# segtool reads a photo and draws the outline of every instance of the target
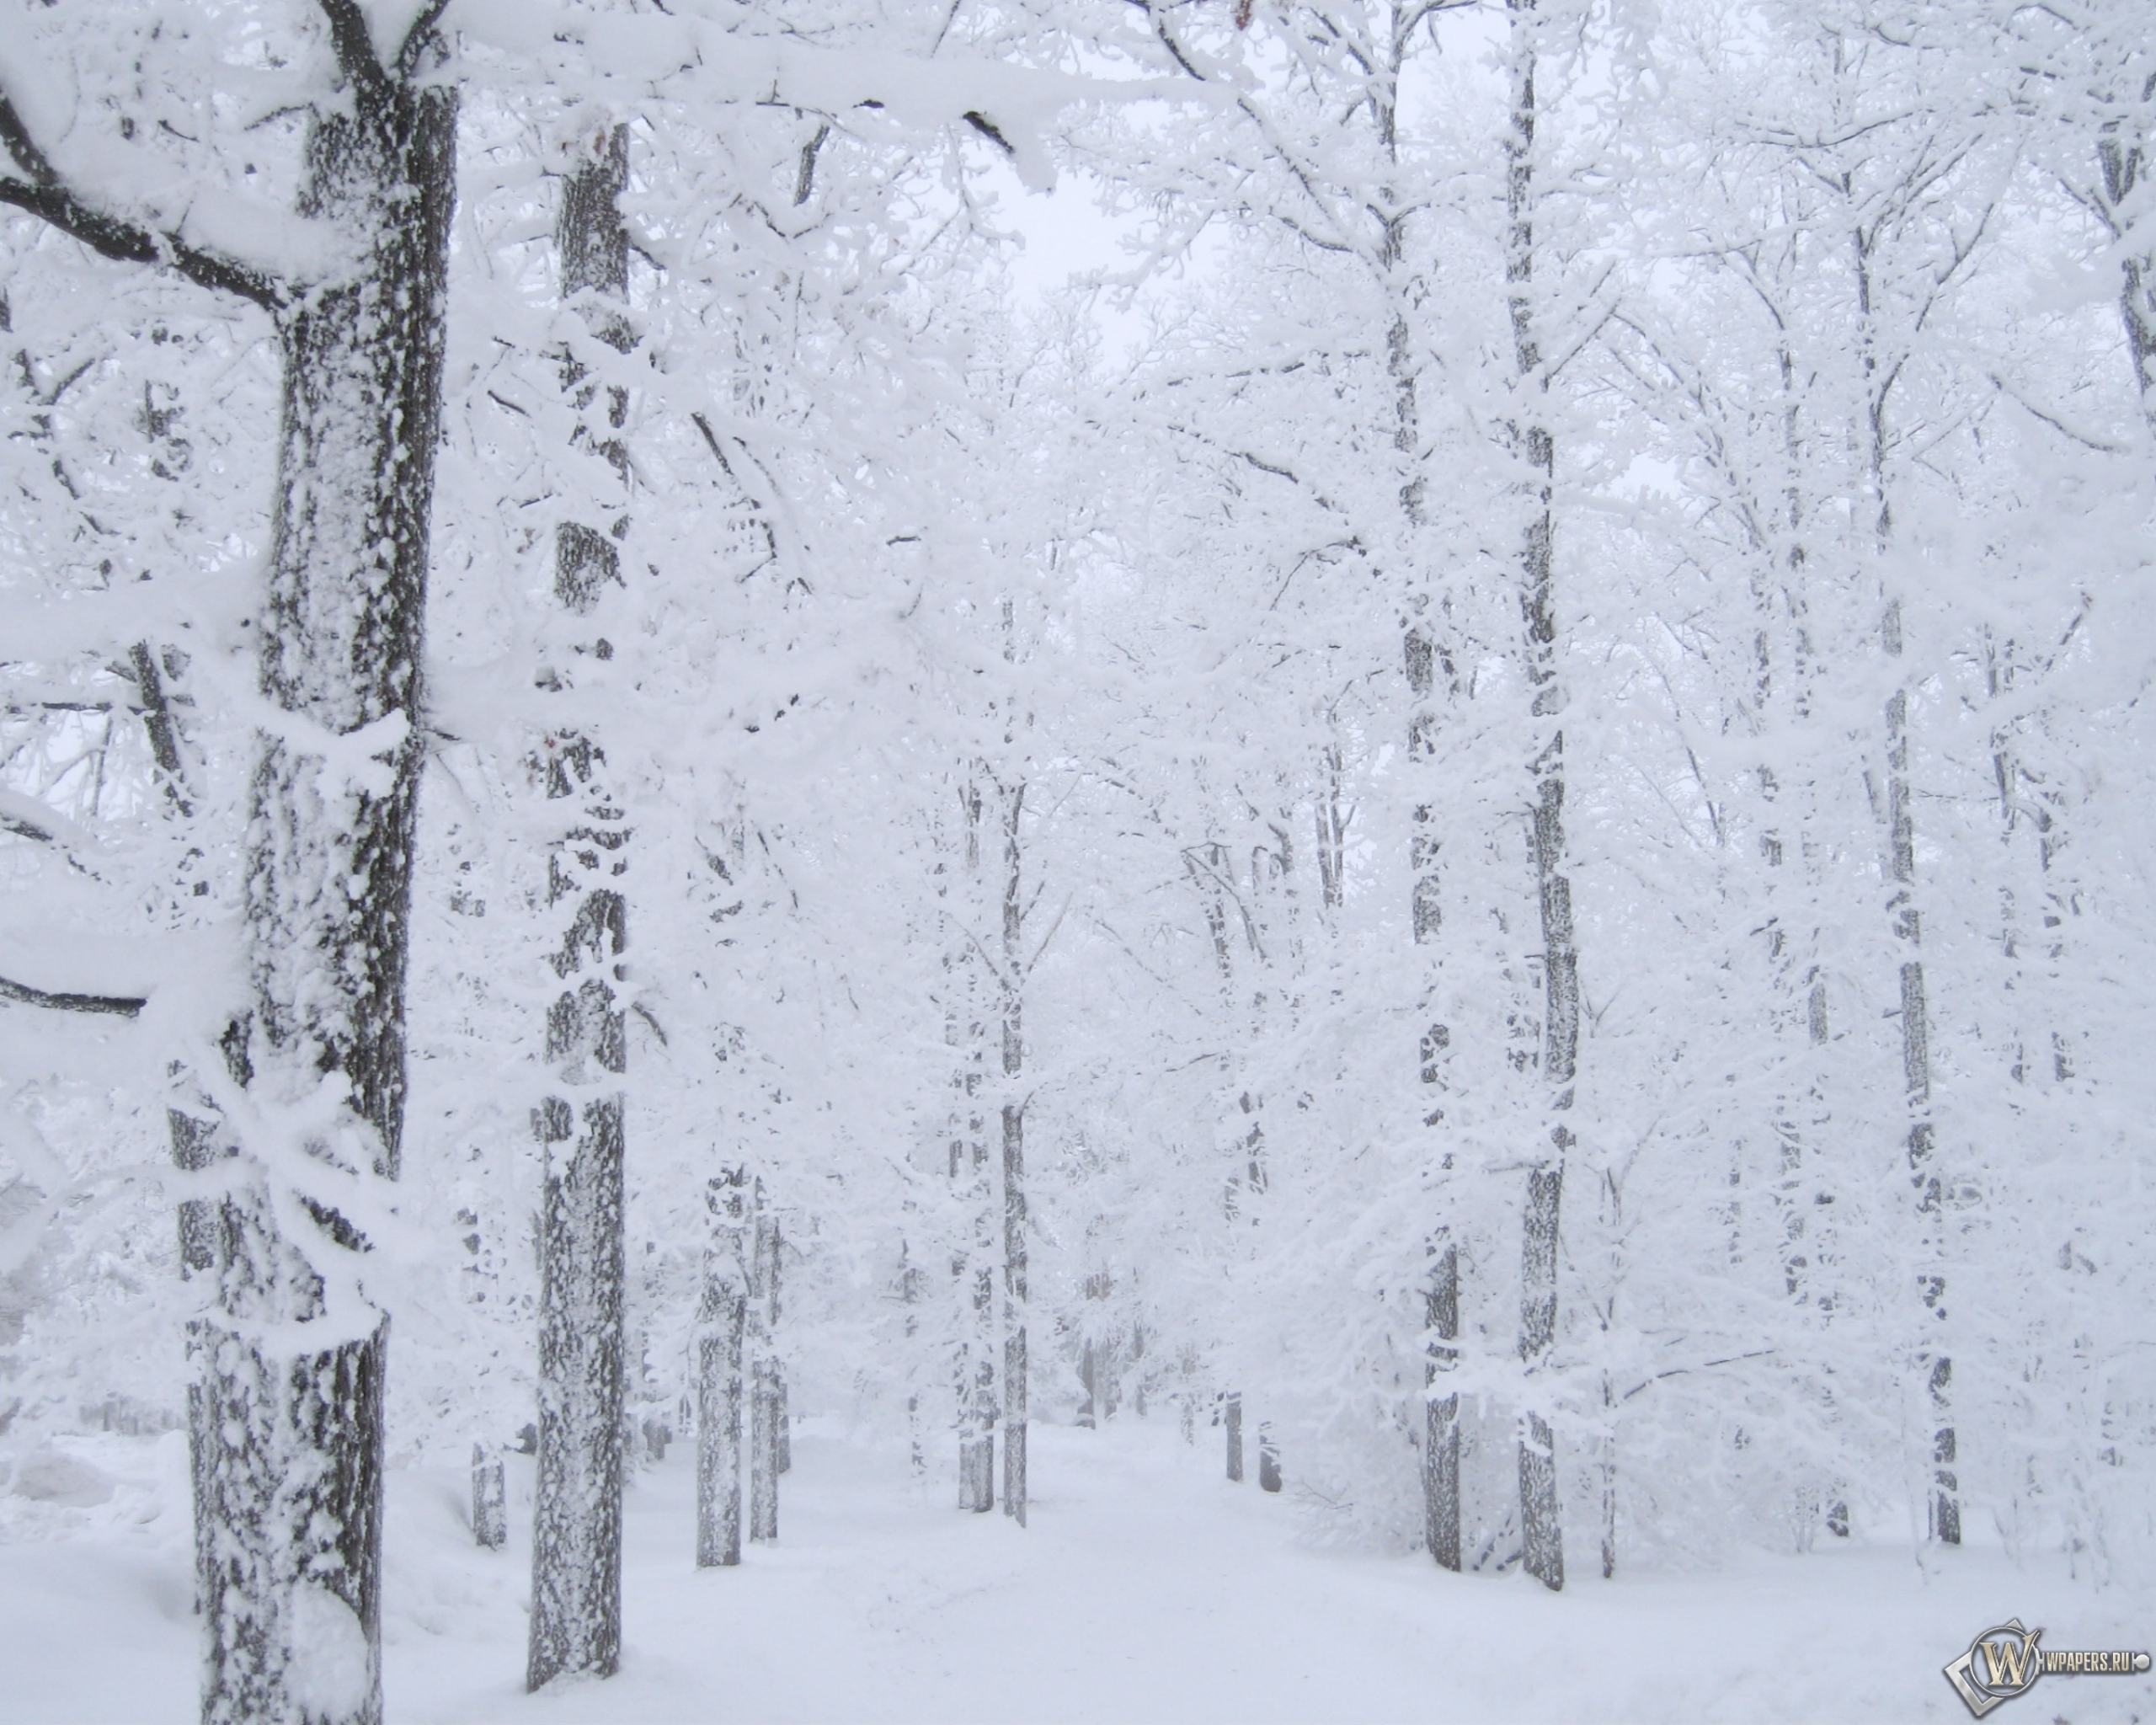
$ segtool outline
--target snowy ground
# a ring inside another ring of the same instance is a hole
[[[1213,1444],[1186,1450],[1168,1423],[1093,1432],[1036,1428],[1032,1527],[953,1512],[911,1482],[902,1463],[811,1430],[797,1439],[776,1547],[752,1549],[738,1571],[697,1573],[691,1563],[689,1453],[640,1476],[627,1500],[625,1655],[620,1676],[528,1697],[520,1691],[528,1546],[488,1554],[471,1545],[456,1475],[408,1471],[392,1480],[387,1583],[387,1704],[392,1722],[1058,1721],[1907,1721],[1968,1717],[1939,1671],[1978,1631],[2017,1614],[2056,1647],[2149,1647],[2156,1639],[2156,1601],[2010,1566],[1995,1550],[1956,1553],[1928,1580],[1903,1546],[1843,1549],[1801,1560],[1758,1556],[1716,1573],[1581,1579],[1559,1598],[1521,1578],[1449,1578],[1420,1557],[1386,1558],[1299,1546],[1293,1503],[1214,1478]],[[40,1497],[0,1497],[0,1722],[192,1722],[195,1707],[184,1439],[88,1438],[17,1476]],[[1993,1717],[1997,1725],[2156,1720],[2156,1679],[2053,1676]]]

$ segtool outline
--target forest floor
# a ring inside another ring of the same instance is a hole
[[[596,1722],[1350,1722],[1910,1721],[1967,1718],[1940,1671],[1981,1630],[2016,1615],[2059,1648],[2146,1648],[2156,1640],[2156,1602],[2119,1587],[2099,1591],[1980,1548],[1952,1554],[1927,1577],[1903,1545],[1850,1546],[1801,1559],[1753,1554],[1714,1572],[1581,1578],[1559,1597],[1524,1579],[1447,1577],[1421,1557],[1390,1557],[1308,1546],[1293,1501],[1216,1478],[1215,1440],[1186,1450],[1169,1421],[1091,1431],[1035,1427],[1031,1526],[957,1513],[910,1479],[905,1461],[808,1429],[785,1482],[781,1543],[751,1549],[738,1570],[696,1572],[691,1562],[693,1457],[686,1445],[638,1477],[627,1500],[624,1656],[618,1677],[522,1693],[528,1544],[488,1553],[472,1545],[458,1471],[410,1470],[392,1476],[385,1593],[387,1706],[392,1725]],[[196,1716],[184,1439],[84,1438],[47,1455],[34,1499],[0,1496],[0,1722],[184,1725]],[[2156,1720],[2156,1679],[2053,1676],[2010,1706],[2000,1725]],[[512,1529],[528,1525],[531,1463],[513,1458]]]

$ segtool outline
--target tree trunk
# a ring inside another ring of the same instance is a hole
[[[1559,1213],[1566,1156],[1574,1138],[1565,1119],[1572,1106],[1578,1033],[1577,973],[1568,880],[1563,866],[1564,736],[1556,722],[1566,702],[1557,668],[1552,589],[1554,439],[1540,417],[1545,390],[1532,300],[1534,132],[1537,118],[1534,0],[1512,0],[1513,124],[1507,141],[1508,226],[1507,275],[1514,344],[1515,387],[1529,414],[1515,430],[1533,494],[1522,565],[1526,657],[1536,734],[1529,764],[1539,795],[1532,816],[1532,850],[1543,942],[1544,1043],[1541,1061],[1547,1148],[1534,1147],[1524,1219],[1522,1311],[1519,1351],[1530,1380],[1555,1342]],[[1525,1414],[1519,1445],[1520,1514],[1524,1567],[1554,1591],[1562,1587],[1564,1564],[1552,1432],[1545,1414],[1531,1407]]]
[[[403,1019],[413,836],[421,761],[419,672],[439,401],[448,231],[454,196],[456,100],[452,91],[377,74],[314,121],[307,141],[302,214],[331,222],[366,247],[347,276],[304,297],[282,318],[283,393],[269,585],[260,624],[260,687],[289,722],[262,738],[252,789],[246,911],[253,1012],[229,1040],[234,1069],[266,1114],[304,1107],[325,1083],[349,1086],[339,1125],[308,1137],[309,1154],[385,1179],[398,1173],[405,1087]],[[217,1277],[215,1311],[191,1323],[189,1402],[206,1723],[379,1721],[382,1403],[387,1325],[356,1279],[366,1239],[342,1215],[309,1205],[315,1226],[295,1239],[280,1233],[272,1149],[240,1142],[248,1165],[227,1196],[182,1215],[189,1267]],[[184,1163],[211,1146],[175,1136]]]
[[[755,1188],[750,1303],[751,1370],[750,1472],[750,1538],[755,1542],[775,1542],[778,1536],[778,1487],[782,1391],[774,1336],[779,1312],[779,1261],[781,1238],[777,1218],[766,1209],[760,1181]]]
[[[961,1303],[961,1337],[956,1356],[960,1509],[985,1514],[995,1507],[995,1360],[991,1336],[995,1291],[992,1263],[994,1227],[984,1103],[985,1020],[978,955],[965,953],[954,961],[963,978],[963,1010],[950,1028],[959,1051],[957,1109],[950,1152],[950,1174],[964,1212],[969,1236],[953,1256],[953,1269]],[[969,927],[978,900],[982,801],[978,784],[969,782],[959,791],[963,832],[961,915]]]
[[[475,1541],[484,1549],[499,1549],[507,1542],[504,1465],[499,1451],[483,1442],[474,1442],[472,1466],[472,1519]]]
[[[2121,282],[2120,304],[2122,328],[2138,394],[2152,430],[2156,431],[2156,253],[2128,250],[2121,256]],[[2126,144],[2116,130],[2108,128],[2098,147],[2106,214],[2113,216],[2136,191],[2146,170],[2146,158],[2140,146]],[[2114,218],[2111,223],[2115,237],[2122,236],[2127,224]],[[2147,101],[2152,91],[2144,88],[2143,100]]]
[[[1928,1517],[1930,1537],[1950,1546],[1961,1543],[1956,1431],[1951,1415],[1951,1359],[1936,1337],[1945,1316],[1941,1178],[1935,1164],[1928,1007],[1921,947],[1921,921],[1913,892],[1913,823],[1908,777],[1908,692],[1903,686],[1890,696],[1886,713],[1888,871],[1893,884],[1888,909],[1894,934],[1906,955],[1900,967],[1899,1011],[1907,1114],[1906,1150],[1917,1194],[1924,1262],[1919,1284],[1929,1332],[1919,1344],[1915,1364],[1934,1417]],[[1903,647],[1897,601],[1889,605],[1881,636],[1889,657],[1898,658]]]
[[[1244,1477],[1242,1418],[1242,1402],[1240,1394],[1230,1393],[1225,1399],[1224,1413],[1226,1478],[1232,1482],[1241,1482]]]
[[[625,900],[615,883],[625,871],[627,833],[599,745],[584,734],[563,730],[547,738],[543,771],[548,798],[582,804],[550,860],[550,901],[570,907],[563,948],[551,963],[566,987],[548,1015],[547,1060],[576,1100],[550,1096],[534,1119],[547,1160],[542,1247],[539,1461],[527,1686],[535,1690],[563,1672],[614,1673],[620,1648],[620,1546],[625,1382],[624,1095],[604,1087],[626,1072],[626,1019],[614,991],[627,946]],[[563,298],[600,296],[589,318],[599,339],[626,352],[636,338],[612,306],[627,292],[627,247],[616,201],[627,180],[627,132],[617,127],[567,182],[557,229]],[[574,614],[589,615],[607,583],[619,580],[622,519],[607,533],[574,520],[558,524],[555,548],[555,595]],[[572,356],[564,358],[564,384],[580,414],[595,406],[599,392]],[[627,466],[618,442],[582,428],[577,438],[620,472]],[[626,424],[626,393],[608,390],[605,416],[613,431]],[[542,682],[558,688],[566,679],[550,670]]]
[[[741,1463],[744,1340],[747,1314],[746,1279],[742,1262],[745,1202],[744,1171],[736,1168],[711,1182],[709,1201],[714,1223],[713,1239],[707,1259],[696,1341],[697,1412],[697,1566],[737,1566],[741,1557]]]
[[[1461,1568],[1459,1399],[1457,1393],[1439,1397],[1433,1391],[1440,1374],[1449,1370],[1456,1361],[1459,1330],[1458,1248],[1449,1242],[1435,1252],[1427,1303],[1428,1327],[1438,1340],[1430,1347],[1425,1367],[1426,1394],[1422,1454],[1426,1544],[1436,1563],[1456,1573]]]
[[[1024,1104],[1012,1094],[1023,1068],[1021,819],[1026,788],[1021,783],[1006,793],[1003,816],[1005,865],[1002,901],[1001,1065],[1006,1093],[1001,1108],[1004,1209],[1004,1511],[1022,1528],[1027,1523],[1028,1404],[1027,1205],[1023,1135]]]
[[[1277,1494],[1281,1489],[1283,1482],[1278,1447],[1273,1437],[1270,1423],[1260,1423],[1258,1439],[1258,1482],[1262,1492]]]
[[[1556,1309],[1556,1276],[1562,1167],[1538,1168],[1530,1174],[1524,1243],[1521,1357],[1530,1369],[1552,1346]],[[1531,1407],[1526,1415],[1519,1449],[1521,1525],[1524,1567],[1553,1591],[1562,1589],[1563,1557],[1552,1430],[1545,1415]]]

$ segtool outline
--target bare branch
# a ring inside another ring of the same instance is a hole
[[[2070,426],[2055,414],[2037,406],[1995,371],[1988,375],[1998,390],[2038,420],[2073,441],[2097,452],[2116,455],[2127,452],[2121,445],[2099,438]]]
[[[819,152],[830,136],[832,129],[830,121],[825,121],[819,126],[815,135],[802,150],[792,202],[797,208],[804,205],[813,193],[816,165]]]
[[[332,46],[340,70],[353,83],[371,93],[378,93],[388,85],[390,77],[375,51],[366,19],[355,0],[317,0],[328,28]]]
[[[186,789],[177,725],[168,696],[147,640],[136,642],[131,650],[131,666],[141,704],[145,725],[157,765],[169,798],[180,814],[191,816],[193,810]]]
[[[63,231],[104,256],[119,261],[156,264],[169,268],[198,285],[236,296],[273,312],[281,307],[287,296],[283,284],[272,276],[237,261],[188,244],[173,234],[156,232],[91,206],[66,184],[28,133],[10,98],[0,92],[0,140],[22,179],[0,179],[0,203],[11,204]]]
[[[978,110],[968,110],[963,117],[969,126],[995,145],[1007,158],[1015,160],[1017,153],[1014,147],[995,123]]]
[[[147,1002],[145,997],[114,996],[44,991],[0,976],[0,999],[56,1010],[132,1017],[137,1016]]]
[[[449,0],[430,0],[409,27],[395,57],[393,71],[400,79],[408,80],[419,69],[419,59],[434,37],[435,27],[446,7]]]

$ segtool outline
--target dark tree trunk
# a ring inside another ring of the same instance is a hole
[[[1521,1356],[1530,1367],[1550,1348],[1554,1336],[1556,1306],[1556,1279],[1562,1168],[1539,1168],[1530,1174],[1524,1247]],[[1561,1589],[1564,1572],[1552,1431],[1545,1417],[1532,1409],[1526,1415],[1518,1454],[1523,1562],[1528,1571],[1553,1590]]]
[[[548,1016],[547,1060],[578,1100],[548,1097],[534,1121],[547,1161],[542,1232],[539,1459],[527,1686],[535,1690],[563,1672],[614,1673],[620,1649],[620,1550],[625,1391],[624,1095],[606,1084],[626,1072],[626,1019],[614,991],[627,943],[625,902],[617,883],[626,868],[627,832],[600,750],[590,737],[567,730],[548,736],[543,769],[548,798],[581,804],[550,860],[550,899],[568,911],[563,947],[551,962],[564,988]],[[636,339],[616,308],[627,290],[627,247],[616,201],[627,180],[627,133],[616,128],[567,183],[557,228],[563,298],[591,296],[586,313],[598,339],[625,352]],[[574,520],[558,524],[555,547],[555,595],[574,614],[589,615],[608,583],[619,579],[620,520],[608,533]],[[574,358],[564,360],[564,382],[579,414],[594,409],[599,395]],[[627,467],[618,443],[580,430],[578,438],[620,473]],[[608,390],[604,418],[618,432],[627,415],[624,393]],[[566,680],[557,669],[542,678],[557,688]]]
[[[1554,438],[1542,415],[1545,384],[1534,314],[1534,148],[1537,119],[1535,0],[1511,0],[1513,112],[1508,139],[1507,278],[1514,344],[1515,383],[1526,416],[1513,427],[1519,454],[1530,473],[1531,501],[1522,564],[1525,655],[1535,728],[1529,767],[1539,791],[1532,817],[1532,852],[1542,937],[1544,1041],[1541,1058],[1546,1146],[1534,1146],[1524,1218],[1521,1356],[1533,1386],[1537,1367],[1553,1345],[1556,1332],[1559,1210],[1566,1156],[1574,1137],[1565,1120],[1573,1102],[1578,1032],[1577,974],[1568,879],[1563,873],[1564,736],[1556,722],[1566,702],[1556,661],[1556,632],[1552,600]],[[1523,1560],[1527,1570],[1555,1591],[1563,1585],[1563,1557],[1553,1436],[1547,1418],[1530,1406],[1522,1422],[1518,1461]]]
[[[622,1170],[619,1098],[586,1104],[584,1132],[578,1137],[569,1103],[553,1098],[546,1108],[544,1139],[552,1162],[546,1183],[541,1247],[543,1264],[540,1345],[539,1470],[534,1530],[534,1574],[527,1686],[535,1690],[565,1671],[611,1675],[618,1664],[620,1637],[620,1541],[624,1421]],[[604,1015],[618,1034],[620,1014]],[[556,1148],[575,1139],[565,1157]]]
[[[348,104],[318,115],[307,140],[302,213],[334,223],[365,247],[349,274],[303,296],[282,313],[283,395],[269,584],[261,620],[260,687],[287,721],[263,739],[252,788],[246,901],[253,1012],[229,1043],[235,1068],[271,1110],[301,1102],[329,1080],[349,1086],[343,1121],[307,1143],[311,1155],[382,1178],[398,1173],[405,1087],[403,1017],[413,836],[421,757],[419,675],[440,388],[448,230],[455,193],[455,93],[412,81],[424,41],[392,72],[351,59]],[[355,1280],[366,1239],[334,1210],[307,1203],[313,1226],[296,1239],[281,1234],[268,1152],[244,1143],[229,1196],[183,1213],[184,1251],[190,1269],[217,1277],[215,1311],[189,1327],[195,1380],[189,1394],[206,1722],[378,1722],[383,1388],[387,1324]],[[174,1132],[184,1165],[224,1151],[207,1127]]]
[[[1273,1439],[1270,1423],[1260,1423],[1258,1439],[1258,1482],[1262,1491],[1277,1494],[1282,1488],[1283,1481],[1278,1447]]]
[[[751,1372],[750,1468],[750,1538],[757,1542],[772,1542],[778,1537],[778,1487],[783,1399],[775,1338],[779,1311],[779,1266],[781,1236],[777,1220],[765,1206],[760,1182],[755,1189],[750,1306]]]
[[[745,1172],[737,1168],[712,1181],[709,1194],[714,1233],[707,1262],[696,1341],[697,1415],[697,1566],[734,1566],[740,1562],[742,1531],[741,1479],[744,1381],[744,1342],[747,1316],[747,1280],[742,1259],[745,1232]]]
[[[1461,1568],[1459,1399],[1457,1393],[1440,1397],[1433,1392],[1440,1375],[1450,1370],[1456,1360],[1459,1327],[1458,1247],[1448,1242],[1435,1255],[1427,1301],[1428,1327],[1437,1340],[1431,1344],[1425,1369],[1426,1392],[1422,1459],[1427,1547],[1440,1567],[1456,1572]]]

